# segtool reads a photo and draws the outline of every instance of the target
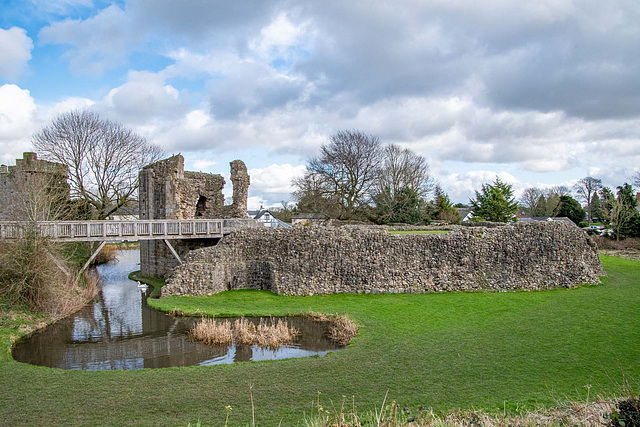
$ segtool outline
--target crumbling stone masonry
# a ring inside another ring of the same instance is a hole
[[[149,165],[143,168],[139,175],[140,184],[139,191],[139,205],[140,219],[175,219],[208,218],[220,219],[227,218],[247,218],[247,198],[250,181],[245,164],[240,160],[232,160],[230,178],[233,184],[233,203],[225,206],[222,191],[225,181],[221,175],[184,171],[184,159],[180,154]],[[163,241],[144,241],[140,243],[141,274],[148,276],[163,277],[178,264]],[[196,248],[210,246],[218,242],[214,239],[170,241],[181,257]]]
[[[574,286],[584,283],[598,283],[603,272],[594,242],[579,228],[563,222],[517,223],[495,228],[454,226],[449,234],[392,235],[381,229],[363,229],[344,227],[295,227],[291,229],[264,229],[242,230],[225,237],[218,246],[196,250],[188,255],[186,262],[174,271],[163,290],[163,295],[207,295],[231,289],[262,289],[284,295],[308,295],[345,292],[354,293],[414,293],[447,291],[537,289]]]
[[[25,152],[22,159],[17,159],[15,166],[0,165],[0,219],[17,219],[8,217],[9,214],[6,209],[11,203],[12,197],[22,197],[25,190],[29,185],[44,185],[56,190],[60,199],[68,200],[70,191],[67,181],[68,177],[68,170],[66,165],[58,163],[38,159],[36,153],[32,152]]]

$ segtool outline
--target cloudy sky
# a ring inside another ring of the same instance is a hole
[[[587,175],[599,177],[609,186],[621,185],[640,169],[640,3],[636,0],[484,0],[309,1],[125,0],[0,0],[0,162],[10,164],[30,147],[30,136],[62,111],[89,108],[129,126],[165,149],[168,154],[180,153],[186,158],[186,169],[228,174],[228,162],[238,157],[246,162],[251,176],[250,206],[274,206],[289,198],[291,178],[303,173],[305,158],[315,154],[331,133],[344,129],[357,129],[378,135],[385,143],[398,143],[427,157],[434,175],[455,202],[466,202],[476,188],[498,175],[520,190],[525,187],[572,183]]]

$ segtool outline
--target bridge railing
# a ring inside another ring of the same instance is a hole
[[[222,237],[224,220],[218,219],[206,219],[172,220],[157,220],[107,221],[65,221],[37,222],[37,229],[40,236],[51,238],[58,241],[111,241],[134,240],[181,239],[189,239]],[[24,222],[0,222],[0,239],[17,239],[23,237],[32,224]]]

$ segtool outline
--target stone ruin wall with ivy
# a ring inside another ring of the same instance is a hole
[[[410,293],[488,290],[502,291],[519,289],[530,290],[575,286],[585,283],[598,283],[603,272],[594,241],[576,226],[562,222],[536,222],[502,226],[494,228],[456,226],[447,234],[390,235],[384,229],[349,227],[295,227],[291,229],[255,229],[239,231],[224,237],[217,246],[192,251],[184,264],[175,269],[162,291],[163,295],[206,295],[232,289],[261,289],[284,295],[306,295],[336,293]]]
[[[144,167],[139,176],[140,183],[139,192],[139,211],[140,219],[184,219],[201,218],[206,219],[247,218],[247,198],[250,181],[245,164],[240,160],[235,160],[230,163],[231,170],[230,179],[233,185],[233,201],[231,205],[225,205],[222,191],[225,184],[224,178],[218,174],[184,171],[184,158],[180,154]],[[140,262],[142,275],[156,277],[164,277],[179,264],[163,241],[140,241]],[[216,244],[216,239],[194,239],[192,240],[171,240],[172,245],[182,258],[191,250]]]

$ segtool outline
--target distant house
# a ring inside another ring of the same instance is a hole
[[[254,219],[260,224],[266,227],[275,228],[286,228],[291,227],[291,224],[286,223],[278,219],[267,209],[262,209],[257,210],[251,210],[247,211],[247,216]]]
[[[462,222],[470,221],[473,217],[472,210],[471,208],[456,208],[460,216]]]
[[[122,206],[115,212],[109,216],[109,220],[120,221],[124,221],[139,220],[139,210],[137,204],[128,203],[127,205]]]
[[[330,218],[326,215],[322,213],[304,213],[296,216],[292,218],[292,225],[298,225],[296,224],[304,225],[321,224],[325,222]]]

